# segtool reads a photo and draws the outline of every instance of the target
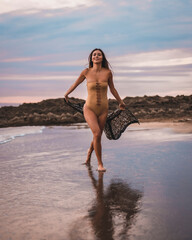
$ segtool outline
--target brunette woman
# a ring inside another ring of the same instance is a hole
[[[65,94],[66,101],[68,101],[68,95],[80,84],[86,79],[87,81],[87,86],[88,96],[85,103],[83,111],[85,119],[91,130],[93,134],[93,140],[88,151],[87,158],[85,164],[89,165],[91,160],[91,155],[94,149],[98,162],[98,171],[106,171],[103,165],[102,156],[101,136],[103,131],[108,113],[108,104],[107,93],[108,85],[111,92],[118,102],[120,109],[125,110],[125,105],[114,86],[113,80],[113,76],[111,71],[109,68],[109,64],[105,56],[104,52],[100,49],[96,48],[90,53],[89,58],[89,68],[83,70],[78,78],[72,86],[68,90]]]

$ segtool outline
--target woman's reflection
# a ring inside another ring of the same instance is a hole
[[[112,215],[110,209],[110,207],[106,201],[104,193],[103,184],[103,177],[104,173],[102,172],[98,172],[98,180],[95,179],[92,172],[91,168],[88,168],[88,172],[90,179],[91,177],[93,187],[96,191],[96,198],[95,202],[92,207],[89,211],[89,217],[90,217],[95,235],[98,239],[108,240],[113,239],[113,232],[114,234],[112,219]]]
[[[82,218],[77,220],[74,224],[72,228],[69,232],[69,240],[91,240],[95,239],[100,240],[121,240],[128,239],[128,231],[130,228],[133,220],[135,216],[139,210],[139,203],[142,196],[141,192],[137,190],[131,189],[129,185],[125,181],[118,179],[113,179],[105,191],[104,187],[103,176],[107,173],[98,172],[98,179],[95,178],[91,168],[87,167],[89,176],[91,180],[96,196],[92,206],[88,211],[88,216]]]
[[[89,211],[89,217],[91,221],[94,233],[95,233],[96,239],[104,240],[121,239],[127,239],[124,237],[128,236],[128,230],[130,227],[134,216],[139,210],[138,202],[142,196],[141,192],[137,190],[131,189],[129,185],[123,181],[118,179],[119,180],[112,180],[106,191],[104,191],[103,178],[104,172],[98,172],[98,180],[96,180],[94,176],[91,168],[88,168],[88,174],[91,180],[96,193],[96,198],[94,203],[92,207]]]

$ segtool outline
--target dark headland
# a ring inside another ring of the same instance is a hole
[[[40,102],[36,103],[25,103],[16,107],[12,106],[0,107],[0,127],[26,126],[43,125],[45,126],[50,125],[63,125],[75,123],[80,123],[85,122],[82,114],[73,109],[65,103],[63,98],[56,99],[52,99],[44,100]],[[157,95],[155,96],[131,97],[126,97],[124,101],[128,107],[138,119],[142,122],[160,122],[164,121],[181,122],[192,122],[192,95],[189,96],[179,95],[175,97],[169,96],[161,97]],[[112,111],[118,108],[117,100],[109,99],[109,110]],[[84,104],[84,100],[75,98],[70,98],[72,102]]]

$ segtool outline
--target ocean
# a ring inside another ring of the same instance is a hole
[[[104,134],[102,138],[103,162],[107,170],[104,174],[96,172],[97,162],[93,153],[91,168],[81,164],[85,162],[87,150],[92,139],[91,131],[85,123],[67,126],[0,128],[0,240],[11,240],[75,240],[79,239],[88,240],[97,239],[106,240],[110,239],[119,240],[125,239],[132,240],[190,240],[192,236],[191,224],[192,220],[191,192],[192,186],[192,133],[177,132],[168,127],[159,127],[148,125],[140,125],[134,124],[125,131],[119,140],[107,140]]]

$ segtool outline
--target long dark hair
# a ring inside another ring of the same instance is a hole
[[[106,57],[104,53],[101,49],[97,48],[96,48],[92,50],[88,58],[89,66],[89,68],[92,68],[93,67],[92,56],[92,55],[94,51],[99,50],[102,54],[103,59],[102,63],[102,67],[106,68],[107,69],[111,69],[111,65],[110,64],[106,58]]]

